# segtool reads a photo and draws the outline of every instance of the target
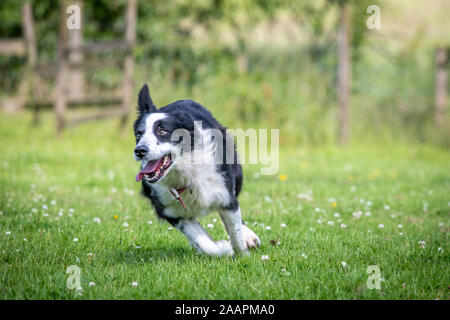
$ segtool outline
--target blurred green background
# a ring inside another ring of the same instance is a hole
[[[136,64],[134,77],[136,94],[143,82],[149,82],[154,102],[160,106],[180,98],[193,98],[212,110],[223,123],[232,128],[246,128],[255,127],[280,128],[281,144],[287,146],[315,146],[336,143],[338,128],[337,69],[337,33],[339,21],[339,4],[346,2],[350,8],[351,58],[352,71],[351,92],[351,144],[394,143],[425,143],[443,147],[450,146],[448,111],[444,115],[444,124],[438,127],[433,123],[435,84],[435,65],[434,52],[437,46],[450,46],[449,4],[444,1],[324,1],[305,1],[179,0],[169,1],[139,1],[137,27]],[[85,41],[101,41],[124,36],[126,1],[92,0],[84,2],[83,35]],[[36,30],[39,62],[57,63],[59,1],[36,0],[32,1]],[[26,57],[12,57],[0,56],[0,97],[15,93],[23,76]],[[24,1],[4,0],[0,2],[0,37],[20,37],[22,33],[21,20],[21,6]],[[85,72],[90,87],[102,90],[114,88],[121,81],[122,73],[113,68]],[[366,27],[367,7],[374,4],[381,7],[381,30],[370,30]]]

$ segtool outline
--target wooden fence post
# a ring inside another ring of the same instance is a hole
[[[32,124],[36,125],[39,121],[39,114],[38,105],[33,102],[36,96],[36,92],[35,87],[36,85],[35,70],[34,70],[37,63],[37,49],[35,33],[34,20],[33,16],[31,3],[27,1],[22,8],[22,17],[23,31],[24,35],[27,54],[27,65],[25,74],[26,90],[26,101],[30,104],[33,111]]]
[[[349,7],[345,4],[340,5],[340,12],[337,49],[338,51],[338,72],[337,76],[338,80],[338,90],[339,112],[339,141],[340,145],[346,145],[348,142],[350,134],[350,97],[351,75],[350,46],[349,48]]]
[[[443,47],[438,47],[435,52],[436,69],[435,88],[435,124],[438,126],[442,126],[444,122],[445,109],[447,102],[447,71],[446,69],[448,60],[447,53],[447,49]]]
[[[56,82],[55,112],[56,116],[56,125],[57,135],[60,136],[63,129],[65,125],[65,113],[67,101],[66,92],[67,70],[68,70],[67,61],[67,34],[68,30],[66,24],[66,15],[67,1],[61,1],[60,14],[59,36],[58,45],[58,70]]]
[[[76,50],[69,50],[67,54],[68,64],[69,62],[68,75],[68,79],[70,79],[70,86],[67,88],[68,90],[67,94],[69,99],[83,99],[85,92],[85,81],[83,69],[78,67],[75,68],[71,65],[78,65],[82,64],[83,58],[83,52]],[[73,29],[66,31],[68,32],[67,39],[67,48],[77,48],[81,46],[83,42],[82,30],[83,26],[83,1],[79,0],[70,3],[76,5],[80,8],[80,17],[81,27]]]
[[[121,128],[123,129],[125,125],[129,115],[130,107],[132,103],[133,87],[134,54],[133,49],[135,43],[136,35],[136,20],[137,4],[136,0],[128,0],[126,11],[126,24],[125,41],[130,45],[130,49],[127,51],[124,64],[123,92],[122,109],[124,113],[121,119]]]

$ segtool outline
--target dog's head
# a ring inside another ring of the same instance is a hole
[[[136,182],[144,179],[150,183],[154,183],[163,179],[176,164],[178,158],[186,146],[183,142],[189,141],[193,135],[194,131],[194,122],[192,117],[188,114],[180,112],[165,112],[163,107],[158,110],[151,99],[148,86],[145,84],[140,91],[138,99],[138,117],[134,124],[134,132],[136,140],[136,146],[134,150],[134,156],[137,161],[142,161],[141,170],[136,177]]]

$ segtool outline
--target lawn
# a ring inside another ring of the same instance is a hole
[[[280,155],[280,172],[274,176],[260,176],[258,166],[244,165],[244,187],[240,199],[244,220],[260,237],[263,244],[248,257],[232,258],[212,258],[196,254],[182,234],[157,219],[147,200],[139,195],[140,185],[133,180],[138,168],[132,157],[133,141],[131,130],[124,135],[116,134],[117,120],[87,124],[68,131],[60,140],[54,139],[51,116],[46,114],[40,127],[31,128],[29,114],[0,114],[0,244],[0,298],[5,299],[358,299],[448,299],[450,280],[449,228],[450,224],[450,152],[426,146],[386,145],[358,146],[341,149],[334,147],[323,147],[312,150],[300,147],[282,148]],[[200,220],[215,240],[223,239],[226,235],[218,214],[214,213]],[[82,292],[66,288],[66,270],[71,264],[80,267]],[[369,289],[367,268],[373,265],[380,267],[381,289]]]

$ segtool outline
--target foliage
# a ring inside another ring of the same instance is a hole
[[[340,1],[302,1],[182,0],[170,1],[139,1],[136,56],[136,92],[142,83],[149,82],[153,93],[163,101],[169,102],[179,98],[192,98],[215,110],[229,110],[226,116],[229,123],[238,126],[268,126],[282,128],[283,143],[308,145],[329,144],[335,141],[337,104],[336,89],[336,34]],[[433,51],[420,45],[420,40],[402,46],[367,29],[365,25],[366,7],[373,2],[365,1],[346,1],[351,8],[352,54],[353,59],[352,100],[352,137],[359,143],[400,139],[404,141],[425,142],[446,147],[450,146],[449,117],[448,113],[443,128],[435,128],[432,123],[434,96],[434,68]],[[83,34],[86,41],[103,41],[122,36],[124,28],[124,10],[126,1],[93,0],[84,2],[85,20]],[[33,4],[37,30],[40,62],[56,63],[58,1],[36,0]],[[17,89],[23,73],[23,58],[0,57],[0,86],[2,95],[9,94]],[[20,1],[7,0],[0,2],[0,36],[17,37],[21,35],[20,20]],[[120,81],[120,73],[108,70],[91,70],[88,75],[95,88],[105,89]],[[289,45],[277,46],[277,39],[286,37]],[[292,32],[294,41],[288,37]]]

